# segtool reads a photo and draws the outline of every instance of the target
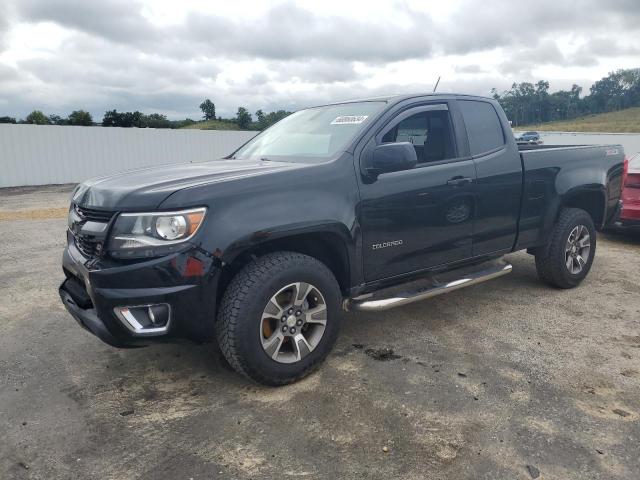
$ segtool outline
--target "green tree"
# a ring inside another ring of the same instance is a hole
[[[76,110],[69,115],[67,120],[69,125],[84,126],[89,126],[93,125],[93,121],[92,117],[90,113],[83,110]]]
[[[249,128],[249,127],[252,122],[252,116],[245,107],[239,107],[237,111],[235,122],[240,128],[245,129]]]
[[[549,121],[550,109],[550,103],[548,90],[549,90],[549,81],[539,80],[536,85],[535,98],[534,97],[535,104],[534,115],[537,120],[535,121],[540,122]]]
[[[67,120],[63,118],[58,115],[52,114],[53,115],[49,115],[48,119],[50,124],[55,125],[65,125],[67,124]]]
[[[142,122],[145,127],[150,128],[171,128],[172,126],[171,122],[167,118],[166,116],[158,113],[151,113],[153,114],[143,115]]]
[[[198,123],[192,119],[188,118],[185,118],[187,119],[173,121],[171,122],[172,126],[172,128],[181,128],[185,126],[194,125],[192,124]]]
[[[106,111],[103,117],[102,126],[107,127],[113,127],[120,126],[121,118],[121,114],[114,109],[110,111]]]
[[[609,73],[609,75],[595,82],[590,89],[590,94],[587,99],[590,110],[594,113],[613,111],[634,106],[640,105],[640,68],[633,69],[622,69]]]
[[[144,114],[138,111],[132,112],[118,112],[115,110],[105,112],[102,122],[102,126],[123,127],[127,128],[130,127],[136,127],[141,128],[145,126],[144,121]]]
[[[211,100],[207,98],[206,100],[201,103],[199,107],[203,113],[203,118],[206,120],[215,120],[216,118],[215,104]]]
[[[262,110],[258,110],[255,114],[257,118],[257,122],[254,126],[258,129],[261,130],[265,129],[289,115],[292,113],[284,110],[280,110],[266,114]]]
[[[50,123],[49,119],[43,112],[38,110],[34,110],[25,118],[25,123],[29,124],[46,125]]]
[[[133,112],[124,112],[124,125],[122,126],[128,127],[132,127],[141,128],[145,127],[144,120],[144,113],[137,111]]]
[[[259,125],[263,124],[265,120],[265,116],[264,112],[260,109],[255,112],[255,114],[256,118]]]

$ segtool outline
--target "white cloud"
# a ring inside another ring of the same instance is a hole
[[[378,94],[430,91],[439,75],[443,77],[438,90],[488,94],[493,86],[503,90],[515,81],[550,80],[552,90],[580,83],[587,92],[591,83],[617,68],[640,67],[640,53],[634,41],[640,31],[640,7],[636,0],[587,1],[579,6],[568,0],[540,0],[534,5],[506,0],[433,2],[413,0],[389,2],[326,0],[322,2],[283,0],[272,2],[241,0],[233,2],[110,0],[5,0],[0,6],[0,115],[24,116],[34,108],[63,115],[79,108],[90,110],[98,120],[107,109],[157,111],[174,118],[199,116],[198,103],[207,96],[216,103],[218,114],[232,115],[239,105],[254,110],[293,109],[317,103]]]

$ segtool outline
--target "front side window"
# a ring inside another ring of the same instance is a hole
[[[449,114],[448,110],[433,110],[416,113],[402,120],[382,137],[382,143],[395,142],[410,142],[414,146],[419,163],[434,162],[454,158],[454,153],[452,132],[450,127]]]
[[[312,108],[299,111],[285,118],[255,137],[242,147],[232,157],[237,159],[258,158],[269,160],[311,162],[319,162],[329,159],[346,147],[349,142],[363,129],[384,106],[386,102],[355,102]]]
[[[468,100],[459,100],[458,104],[462,113],[467,132],[470,150],[471,155],[478,155],[489,152],[503,146],[505,141],[502,125],[493,105],[487,102]],[[533,132],[527,132],[526,135]]]

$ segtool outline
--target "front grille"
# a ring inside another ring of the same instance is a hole
[[[106,223],[110,221],[114,214],[114,212],[110,211],[82,207],[75,205],[75,210],[80,217],[85,220],[96,222]]]
[[[79,234],[74,234],[74,240],[77,247],[85,256],[93,258],[97,256],[101,253],[102,248],[102,244],[93,237],[91,236]]]
[[[111,211],[84,207],[74,204],[73,211],[74,215],[70,215],[71,222],[69,229],[73,236],[75,245],[84,256],[91,258],[101,256],[103,244],[105,240],[105,229],[107,225],[115,216],[115,212]],[[88,222],[103,224],[102,227],[96,228],[96,225],[87,225]]]

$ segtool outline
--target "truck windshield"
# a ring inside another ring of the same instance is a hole
[[[232,158],[243,159],[255,157],[267,160],[311,162],[319,162],[330,158],[343,149],[348,143],[364,126],[370,122],[375,114],[382,109],[386,102],[357,102],[311,108],[299,111],[290,115],[252,139],[235,153]]]

